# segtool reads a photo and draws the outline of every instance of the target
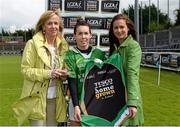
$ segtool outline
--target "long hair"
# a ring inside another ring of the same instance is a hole
[[[116,14],[118,15],[114,16],[110,25],[109,36],[109,40],[110,46],[109,55],[112,55],[112,53],[115,49],[115,45],[118,47],[120,45],[118,40],[115,36],[113,32],[113,23],[117,20],[122,19],[126,21],[126,24],[129,30],[128,33],[128,35],[131,35],[135,41],[137,39],[136,32],[133,22],[129,19],[127,15],[123,14]]]
[[[35,34],[36,33],[40,31],[43,31],[43,26],[44,26],[46,21],[51,17],[54,15],[57,15],[59,18],[59,31],[61,35],[63,31],[63,25],[62,18],[61,18],[58,10],[49,10],[45,12],[44,12],[41,16],[38,22],[37,23],[35,30]]]

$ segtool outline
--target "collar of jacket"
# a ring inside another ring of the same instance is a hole
[[[115,50],[117,50],[121,47],[125,47],[128,46],[128,42],[131,40],[133,40],[133,39],[131,35],[130,35],[125,39],[127,40],[123,40],[125,41],[120,45],[119,46],[118,48],[116,44],[114,44]]]
[[[119,47],[124,47],[128,46],[128,42],[131,40],[133,40],[132,36],[130,34]]]
[[[81,53],[76,47],[72,47],[72,49],[70,49],[76,53]],[[93,47],[92,46],[91,52],[93,52],[95,48]]]
[[[33,41],[38,55],[45,64],[47,66],[50,68],[51,68],[51,61],[47,59],[51,56],[49,55],[51,55],[49,50],[48,47],[47,39],[46,41],[43,34],[42,33],[42,32],[40,32],[36,33],[33,37]],[[56,46],[58,50],[61,43],[61,41],[60,37],[57,37],[56,40]],[[58,54],[60,53],[58,52],[57,52]]]

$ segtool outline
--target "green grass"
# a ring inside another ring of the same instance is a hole
[[[180,74],[175,73],[175,72],[161,70],[161,77],[160,84],[158,87],[157,82],[157,78],[158,70],[156,69],[143,68],[141,69],[140,78],[141,88],[143,99],[144,105],[145,125],[152,125],[161,126],[165,125],[172,126],[180,125]]]
[[[159,87],[157,84],[157,76],[158,72],[157,69],[141,68],[140,79],[141,89],[144,105],[145,126],[161,126],[165,125],[172,126],[179,126],[180,124],[180,74],[176,74],[175,72],[165,71],[161,71],[161,81]],[[22,76],[20,72],[20,67],[21,57],[19,56],[0,56],[0,126],[6,126],[10,125],[13,126],[17,125],[17,123],[13,116],[13,114],[11,108],[12,103],[16,101],[19,97],[21,93],[21,89],[23,81]],[[28,123],[25,124],[28,125]]]
[[[20,65],[21,57],[19,56],[0,56],[0,125],[17,125],[16,122],[16,121],[13,116],[11,106],[13,102],[19,98],[21,92],[22,82],[22,77],[20,71]]]

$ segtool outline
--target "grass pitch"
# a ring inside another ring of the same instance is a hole
[[[160,85],[158,86],[157,80],[158,70],[156,69],[145,68],[141,68],[140,79],[141,90],[144,104],[144,108],[145,124],[143,125],[160,126],[179,126],[180,124],[180,73],[178,74],[175,72],[168,71],[162,70],[161,72],[161,76]]]
[[[158,71],[157,69],[153,69],[147,68],[142,67],[140,73],[140,83],[141,89],[144,105],[145,126],[180,126],[180,74],[174,72],[161,70],[161,79],[159,87],[157,84],[157,77]],[[20,72],[20,67],[21,57],[19,56],[0,56],[0,126],[15,126],[18,124],[13,116],[11,107],[12,103],[16,101],[19,97],[21,93],[22,83],[23,85],[23,80],[22,76]],[[28,123],[25,124],[28,125]]]
[[[11,106],[13,102],[19,98],[21,92],[22,82],[23,81],[22,78],[20,71],[20,67],[21,57],[19,56],[0,56],[0,126],[7,125],[17,125],[16,121],[13,116]]]

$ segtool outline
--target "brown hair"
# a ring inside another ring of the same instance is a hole
[[[128,35],[131,35],[135,41],[137,39],[136,35],[136,31],[133,23],[128,17],[127,15],[123,14],[116,14],[118,15],[114,16],[110,25],[109,35],[110,49],[110,55],[111,55],[115,48],[115,44],[118,48],[119,44],[119,42],[117,38],[115,36],[113,32],[113,25],[114,21],[121,19],[125,20],[126,22],[126,24],[129,30],[128,33]]]
[[[59,18],[59,31],[62,35],[63,29],[63,25],[62,18],[61,18],[58,10],[49,10],[45,12],[41,15],[41,16],[38,22],[37,23],[35,30],[36,33],[40,31],[43,31],[43,27],[45,23],[48,19],[54,15],[57,15]]]
[[[88,23],[84,20],[79,17],[77,18],[77,22],[75,26],[74,27],[74,34],[76,34],[77,28],[80,26],[87,26],[89,29],[90,34],[91,32],[91,27],[89,23]]]

